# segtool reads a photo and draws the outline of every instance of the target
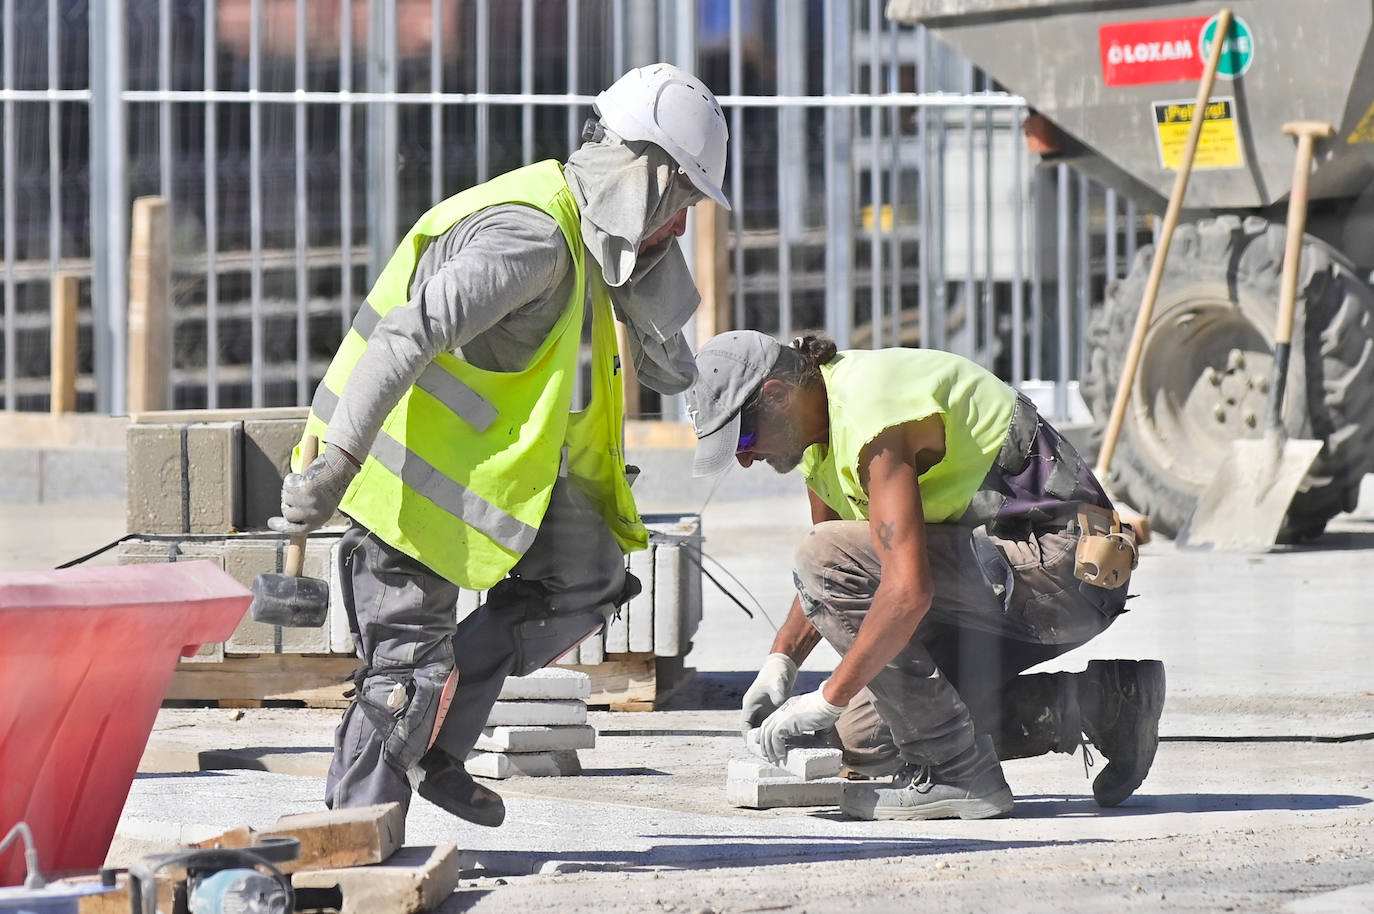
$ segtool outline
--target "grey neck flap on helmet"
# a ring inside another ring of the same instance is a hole
[[[675,236],[640,253],[640,242],[663,226],[681,210],[701,200],[703,195],[678,171],[677,163],[657,145],[647,142],[626,142],[604,128],[601,136],[585,143],[569,157],[564,173],[581,211],[581,234],[589,252],[601,267],[617,316],[629,329],[634,363],[643,383],[662,394],[683,392],[696,377],[695,361],[681,331],[701,300]]]

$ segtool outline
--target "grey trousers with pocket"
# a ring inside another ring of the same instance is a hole
[[[1108,591],[1082,583],[1072,574],[1078,537],[1075,527],[1033,534],[1022,540],[989,537],[1011,582],[1010,592],[997,593],[985,569],[987,558],[976,553],[972,532],[966,527],[933,524],[926,527],[927,550],[934,587],[933,603],[911,640],[852,703],[836,727],[845,746],[859,762],[872,763],[895,750],[905,762],[941,765],[973,744],[976,730],[989,733],[1005,723],[997,719],[1004,689],[1014,688],[1017,673],[1081,645],[1102,632],[1125,607],[1126,587]],[[849,650],[877,591],[882,573],[867,521],[830,521],[815,525],[797,548],[794,579],[808,620],[841,655]]]
[[[350,615],[356,649],[364,665],[355,679],[357,693],[336,729],[334,751],[326,783],[326,805],[335,809],[398,801],[407,809],[412,792],[407,773],[432,744],[462,762],[475,744],[520,650],[518,625],[525,620],[524,597],[504,582],[491,590],[483,604],[458,624],[455,611],[460,588],[356,524],[344,534],[339,552],[341,598]],[[622,549],[591,502],[569,480],[559,478],[534,543],[511,573],[540,586],[547,598],[539,609],[559,615],[596,611],[608,617],[626,582]],[[445,688],[452,674],[457,678],[447,713],[440,717]]]

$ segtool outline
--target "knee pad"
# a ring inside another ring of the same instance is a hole
[[[433,743],[456,688],[459,673],[454,667],[451,643],[445,642],[439,657],[431,662],[412,668],[368,669],[360,678],[356,700],[382,742],[382,758],[402,775],[415,765]]]

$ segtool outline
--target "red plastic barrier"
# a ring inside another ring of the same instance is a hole
[[[230,636],[250,604],[251,593],[211,562],[189,562],[0,574],[0,836],[19,820],[27,821],[34,834],[43,871],[91,870],[103,864],[156,715],[179,656],[192,656],[200,644],[223,641]],[[0,886],[23,883],[23,852],[13,846],[0,859]]]

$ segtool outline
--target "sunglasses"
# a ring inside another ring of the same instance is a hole
[[[741,429],[736,451],[736,455],[753,450],[758,440],[758,433],[756,427],[754,410],[747,407],[741,410]]]

